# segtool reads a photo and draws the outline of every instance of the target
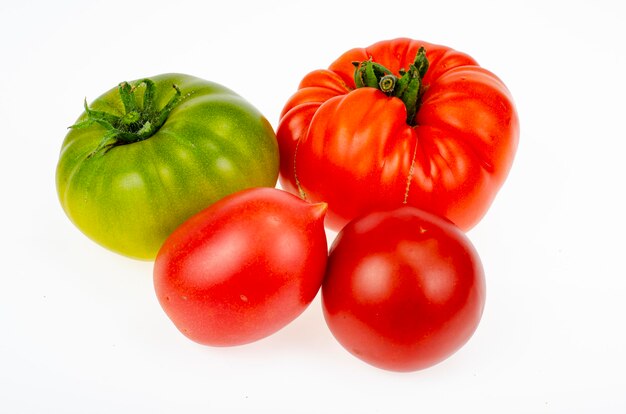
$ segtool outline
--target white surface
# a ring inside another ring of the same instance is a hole
[[[188,412],[355,413],[423,412],[428,413],[626,413],[625,379],[626,365],[626,271],[623,235],[626,229],[624,183],[626,69],[622,4],[617,1],[527,1],[516,5],[500,1],[397,1],[387,18],[378,1],[324,1],[218,2],[156,1],[56,2],[3,0],[0,4],[0,111],[2,148],[0,152],[2,263],[0,282],[0,413],[184,413]],[[464,50],[502,78],[515,96],[521,121],[521,142],[512,174],[485,219],[469,234],[481,255],[487,274],[488,300],[481,325],[472,340],[452,358],[430,369],[406,375],[377,370],[352,357],[334,341],[323,321],[318,298],[299,319],[274,336],[246,347],[216,349],[199,346],[181,336],[161,311],[152,290],[151,264],[125,259],[96,246],[69,223],[56,200],[54,170],[65,130],[81,112],[83,98],[92,99],[119,82],[171,71],[184,72],[222,83],[249,99],[276,126],[281,107],[308,71],[326,66],[347,49],[398,36],[412,37]]]

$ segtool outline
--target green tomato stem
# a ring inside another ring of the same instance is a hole
[[[413,62],[407,70],[400,70],[399,77],[383,66],[375,62],[371,59],[361,62],[352,62],[355,67],[354,79],[356,88],[367,87],[373,87],[392,97],[396,97],[400,99],[404,102],[406,108],[407,114],[406,122],[411,126],[415,126],[416,122],[415,118],[421,102],[421,98],[425,89],[422,84],[422,80],[428,70],[429,64],[424,46],[420,48]]]
[[[70,128],[85,128],[97,124],[106,130],[98,146],[90,153],[89,157],[99,154],[103,154],[115,146],[129,144],[147,139],[154,135],[165,122],[173,109],[187,96],[183,97],[180,90],[176,85],[172,85],[175,92],[166,105],[158,111],[154,99],[156,88],[155,83],[149,79],[143,79],[132,85],[127,82],[121,82],[118,86],[118,90],[124,109],[124,115],[119,115],[90,109],[85,99],[84,104],[86,119],[71,126]],[[145,85],[142,105],[138,103],[136,93],[140,85]]]

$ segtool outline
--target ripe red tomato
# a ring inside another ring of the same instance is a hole
[[[482,266],[478,254],[463,232],[450,222],[413,207],[408,206],[391,211],[372,213],[350,223],[341,230],[332,246],[328,260],[327,273],[322,289],[322,300],[325,319],[334,336],[348,351],[369,364],[385,369],[399,371],[413,371],[431,366],[445,359],[456,351],[472,336],[481,318],[485,300],[485,284]]]
[[[500,79],[480,66],[470,56],[447,47],[409,39],[396,39],[377,43],[369,47],[352,49],[341,56],[326,70],[315,70],[304,77],[297,91],[284,106],[277,131],[280,153],[280,180],[282,187],[311,201],[328,202],[327,225],[338,230],[349,220],[375,210],[393,208],[408,204],[447,218],[466,231],[475,225],[486,212],[509,172],[518,143],[519,122],[511,94]]]
[[[310,204],[284,191],[271,188],[255,188],[236,193],[221,200],[186,221],[167,238],[156,258],[154,270],[154,283],[159,302],[168,316],[182,333],[198,343],[217,346],[239,345],[257,340],[272,334],[297,317],[311,302],[321,286],[327,258],[327,244],[323,221],[326,204]]]

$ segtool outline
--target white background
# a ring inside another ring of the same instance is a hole
[[[624,191],[626,139],[626,51],[623,7],[619,1],[426,1],[218,1],[21,1],[0,0],[0,220],[0,412],[5,413],[375,413],[410,412],[437,413],[626,413],[626,255],[623,235],[626,230]],[[54,175],[59,149],[67,128],[81,112],[83,98],[93,99],[119,82],[167,72],[184,72],[218,82],[237,91],[261,110],[275,127],[283,104],[295,90],[301,77],[311,70],[325,67],[346,49],[402,36],[443,44],[468,53],[504,80],[515,97],[521,121],[520,147],[511,175],[485,219],[468,234],[481,254],[488,283],[488,300],[480,327],[467,345],[445,362],[423,371],[403,375],[375,369],[351,356],[336,343],[324,324],[318,297],[302,316],[271,338],[237,348],[209,348],[192,343],[177,332],[158,305],[152,288],[151,263],[134,261],[106,251],[87,239],[67,220],[56,199]]]

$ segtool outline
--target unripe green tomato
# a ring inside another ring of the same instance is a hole
[[[274,131],[264,116],[242,97],[221,85],[184,74],[164,74],[128,83],[124,82],[93,101],[70,129],[63,143],[56,171],[56,181],[59,200],[68,217],[83,233],[106,248],[127,256],[140,259],[153,259],[167,236],[186,219],[227,195],[246,188],[275,186],[278,174],[278,147]]]

